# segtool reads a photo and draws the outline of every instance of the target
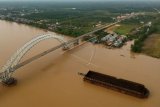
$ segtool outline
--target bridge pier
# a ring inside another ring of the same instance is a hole
[[[74,46],[79,45],[80,42],[79,39],[74,42]]]
[[[6,86],[13,86],[17,84],[17,80],[15,78],[11,77],[10,78],[3,80],[2,79],[2,84]]]

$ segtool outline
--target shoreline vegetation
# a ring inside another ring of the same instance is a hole
[[[117,40],[122,37],[119,35],[125,35],[127,38],[127,40],[134,40],[134,44],[131,47],[131,51],[138,53],[144,53],[148,55],[153,57],[160,58],[159,48],[157,48],[159,45],[159,39],[157,39],[153,35],[154,40],[153,40],[151,35],[157,34],[157,38],[159,38],[160,34],[160,14],[152,8],[147,6],[142,7],[140,6],[145,4],[139,2],[139,4],[132,2],[133,3],[125,2],[121,3],[111,2],[95,2],[91,3],[86,2],[83,6],[82,3],[72,2],[74,3],[58,3],[58,4],[50,2],[48,3],[40,3],[36,2],[31,5],[31,3],[24,3],[22,2],[18,4],[2,2],[0,5],[0,19],[8,21],[15,22],[32,26],[43,29],[48,31],[52,31],[56,33],[73,37],[77,37],[84,34],[89,32],[105,24],[113,23],[119,19],[124,17],[130,14],[138,13],[142,13],[142,14],[132,18],[127,19],[118,24],[121,25],[112,29],[114,33],[113,36],[118,35],[115,40],[117,45],[118,44]],[[98,38],[94,38],[91,42],[96,42],[104,44],[110,44],[108,42],[107,36],[111,38],[112,40],[112,35],[108,35],[108,32],[101,31],[94,34],[100,36]],[[158,10],[160,6],[154,2],[152,5]],[[152,44],[153,48],[149,47],[150,45],[146,45],[150,42],[154,41],[155,43],[156,44]],[[105,42],[101,42],[102,38],[106,40]],[[117,9],[117,5],[118,7],[120,9]],[[93,6],[88,6],[91,5]]]

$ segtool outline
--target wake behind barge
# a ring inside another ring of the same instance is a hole
[[[86,74],[79,73],[79,74],[84,76],[84,81],[86,81],[90,83],[105,87],[106,88],[112,89],[122,93],[124,93],[128,95],[134,96],[140,98],[147,98],[149,95],[149,90],[147,88],[146,89],[144,85],[134,82],[122,79],[118,79],[118,78],[112,76],[106,75],[92,71],[90,71]]]

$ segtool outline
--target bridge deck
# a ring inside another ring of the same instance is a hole
[[[13,70],[19,69],[20,67],[24,66],[29,63],[30,63],[35,60],[40,58],[40,57],[44,56],[49,53],[54,51],[62,47],[66,44],[68,45],[78,40],[83,38],[84,37],[92,34],[98,31],[112,26],[120,22],[120,21],[107,25],[105,25],[91,32],[85,34],[76,38],[72,39],[65,43],[63,43],[57,46],[43,52],[25,61],[13,67]]]

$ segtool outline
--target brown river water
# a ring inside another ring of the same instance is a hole
[[[60,49],[57,50],[27,65],[19,69],[15,72],[13,76],[18,80],[18,84],[13,87],[6,87],[0,84],[0,107],[160,107],[160,60],[155,58],[150,57],[143,55],[135,55],[132,53],[130,53],[130,48],[131,42],[128,42],[126,46],[121,49],[107,49],[100,45],[94,45],[90,43],[87,43],[83,45],[66,52],[64,52]],[[2,67],[14,52],[29,40],[38,35],[48,33],[46,31],[29,26],[4,21],[0,21],[0,67]],[[150,96],[146,99],[141,99],[123,94],[115,91],[84,82],[82,77],[77,74],[79,72],[86,73],[89,69],[121,78],[127,79],[133,81],[144,84],[150,91]],[[26,54],[22,61],[59,44],[59,42],[55,40],[47,40],[42,42],[37,45]],[[67,39],[71,38],[65,37]]]

